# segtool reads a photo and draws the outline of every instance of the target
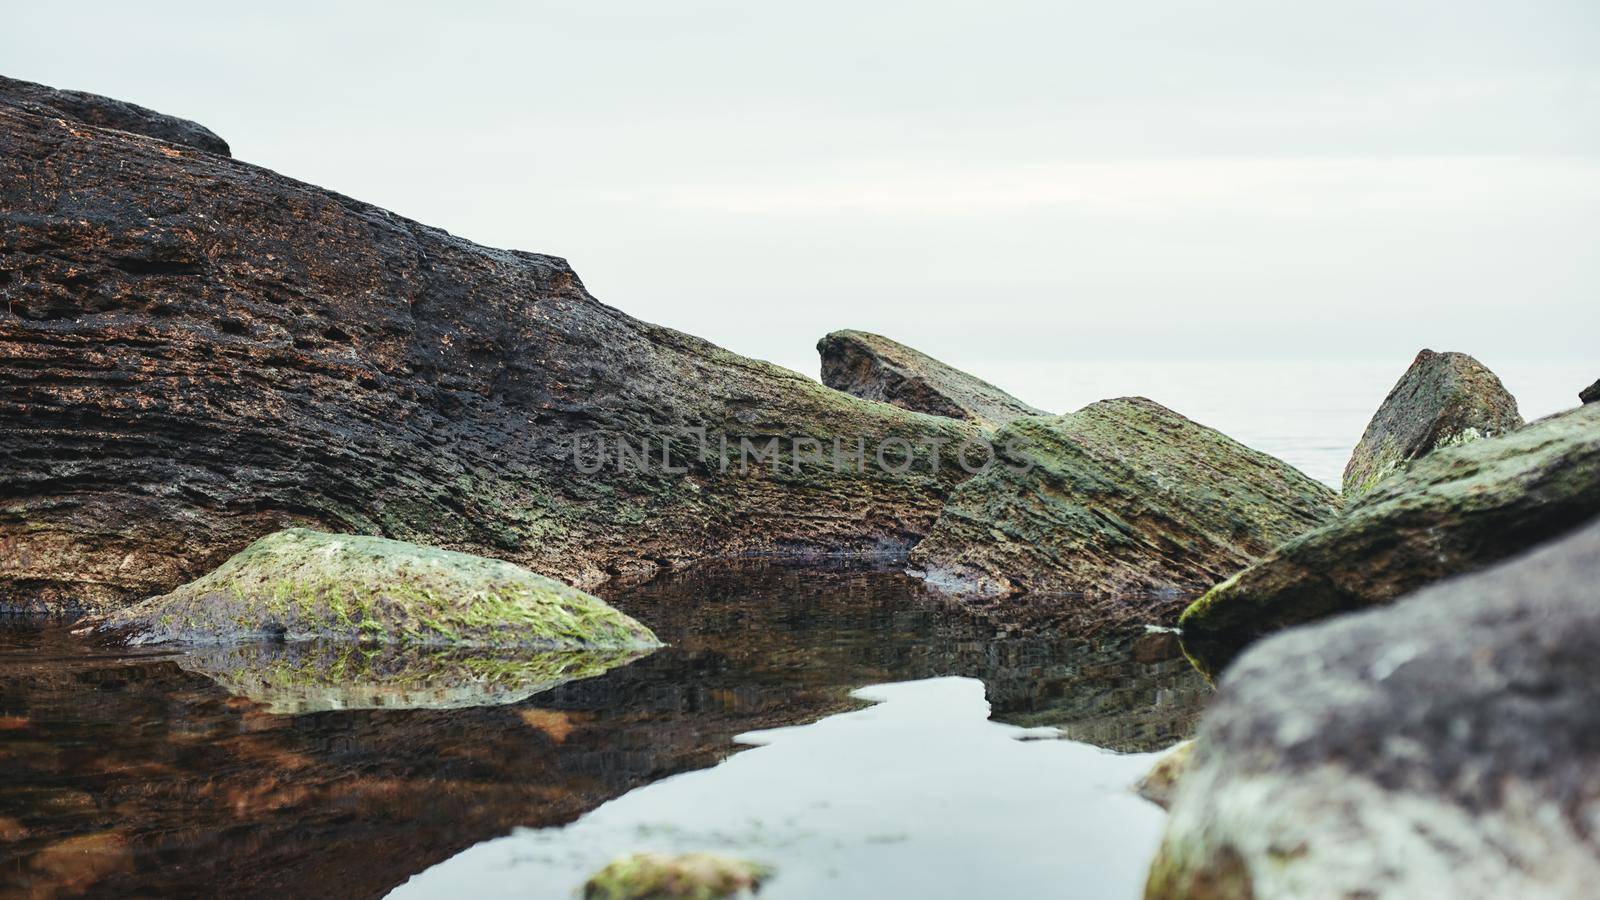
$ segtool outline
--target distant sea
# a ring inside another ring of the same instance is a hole
[[[947,360],[1034,405],[1055,412],[1068,412],[1100,399],[1132,395],[1147,396],[1203,424],[1218,429],[1246,445],[1281,458],[1315,478],[1337,488],[1346,462],[1368,421],[1410,362],[1410,358],[1386,361],[1303,361],[1087,360],[1080,362],[1012,362]],[[1524,418],[1531,420],[1578,405],[1577,393],[1600,376],[1600,358],[1591,361],[1482,358],[1517,399]]]

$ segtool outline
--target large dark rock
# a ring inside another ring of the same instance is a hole
[[[160,113],[132,103],[81,91],[61,90],[30,82],[0,76],[0,105],[15,106],[37,113],[154,138],[224,156],[230,155],[229,145],[213,132],[195,122]]]
[[[1598,380],[1580,392],[1579,397],[1581,402],[1585,404],[1592,403],[1600,401],[1600,380]]]
[[[1432,586],[1391,607],[1291,631],[1252,648],[1229,670],[1203,720],[1192,759],[1178,786],[1165,838],[1148,883],[1150,900],[1245,898],[1581,897],[1600,883],[1600,729],[1600,523],[1510,563]]]
[[[1282,545],[1261,561],[1219,585],[1185,611],[1180,621],[1185,647],[1204,672],[1219,672],[1243,647],[1260,636],[1285,627],[1389,601],[1438,579],[1475,570],[1562,534],[1600,513],[1600,405],[1587,405],[1538,421],[1510,434],[1437,450],[1377,486],[1332,522]]]
[[[997,387],[902,344],[876,334],[842,329],[824,336],[817,345],[821,360],[821,380],[828,386],[865,399],[885,402],[908,410],[990,424],[1002,424],[1020,416],[1048,414],[1013,397]]]
[[[1244,446],[1147,399],[1125,398],[1098,402],[1066,416],[1019,418],[997,432],[995,464],[957,489],[929,536],[912,550],[911,567],[938,588],[982,596],[1024,593],[1175,596],[1201,590],[1289,538],[1322,523],[1333,514],[1333,492],[1282,462]]]
[[[1491,371],[1469,355],[1453,352],[1438,353],[1423,349],[1371,419],[1343,472],[1343,490],[1347,498],[1361,495],[1405,465],[1437,448],[1506,433],[1524,425],[1515,400]]]
[[[775,366],[741,357],[685,334],[636,320],[593,299],[565,261],[550,256],[482,247],[376,208],[235,160],[0,105],[0,540],[0,607],[36,609],[106,608],[165,591],[205,572],[262,535],[296,523],[332,532],[382,535],[500,558],[582,585],[706,556],[902,552],[926,532],[963,470],[932,465],[933,441],[952,446],[979,434],[978,426],[862,401]],[[902,440],[915,458],[903,475],[876,466],[873,447]],[[633,459],[647,439],[650,463]]]

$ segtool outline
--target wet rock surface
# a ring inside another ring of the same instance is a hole
[[[57,89],[40,84],[0,76],[0,105],[16,106],[31,112],[63,118],[89,125],[132,133],[224,156],[230,155],[229,145],[214,133],[198,123],[157,112],[135,104],[87,92]]]
[[[933,465],[925,437],[958,445],[978,427],[858,400],[776,366],[736,356],[695,337],[635,320],[595,300],[563,259],[483,247],[332,192],[220,156],[0,104],[0,450],[0,607],[54,613],[104,610],[165,591],[207,572],[260,536],[296,524],[334,532],[375,534],[505,559],[583,587],[708,556],[902,553],[927,531],[962,469]],[[913,448],[914,463],[904,476],[874,469],[871,448],[893,437]],[[869,447],[865,468],[813,456],[797,436]]]
[[[1004,424],[1020,416],[1049,414],[1029,405],[993,385],[888,338],[867,332],[843,330],[828,334],[817,343],[821,361],[821,380],[825,385],[864,399],[881,401],[907,410],[994,425]]]
[[[1151,871],[1148,898],[1411,897],[1585,897],[1600,878],[1600,656],[1593,651],[1600,645],[1600,524],[1592,524],[1553,544],[1482,572],[1433,585],[1391,606],[1288,632],[1253,647],[1223,677],[1217,697],[1205,715],[1191,764],[1178,789],[1162,850]]]
[[[1185,647],[1203,671],[1218,672],[1250,641],[1282,628],[1386,602],[1441,578],[1473,571],[1558,536],[1600,514],[1600,406],[1591,404],[1540,420],[1508,435],[1435,450],[1361,497],[1332,522],[1283,544],[1264,559],[1211,590],[1184,612],[1180,622]]]
[[[370,536],[326,534],[296,527],[262,537],[210,573],[171,592],[109,614],[98,626],[101,631],[119,633],[134,643],[235,643],[249,641],[327,641],[354,644],[409,644],[462,647],[519,647],[541,649],[649,649],[660,645],[648,628],[589,594],[507,562]]]
[[[1425,455],[1437,447],[1503,434],[1524,425],[1515,400],[1492,372],[1466,353],[1439,352],[1422,350],[1370,420],[1342,475],[1345,497],[1358,497],[1411,461]]]
[[[1148,604],[1146,620],[1171,622],[1180,608],[1174,598],[1199,591],[1269,551],[1272,547],[1332,517],[1333,492],[1289,466],[1142,397],[1102,401],[1066,416],[1019,418],[996,433],[996,463],[958,488],[927,538],[913,549],[909,564],[933,586],[961,593],[994,596],[1022,593],[1152,596],[1164,602]]]

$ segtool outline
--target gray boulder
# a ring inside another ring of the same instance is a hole
[[[1600,380],[1598,380],[1580,392],[1579,397],[1581,402],[1585,404],[1593,403],[1600,400]]]
[[[911,411],[996,425],[1024,416],[1048,414],[1017,399],[997,387],[902,344],[879,335],[843,329],[827,335],[817,343],[821,361],[821,379],[825,385],[860,398],[888,403]]]
[[[1345,496],[1360,496],[1401,467],[1439,447],[1502,434],[1523,425],[1516,402],[1493,373],[1469,355],[1452,352],[1438,353],[1423,349],[1371,419],[1342,476]]]
[[[1489,570],[1434,585],[1395,605],[1284,633],[1252,648],[1228,671],[1202,723],[1191,762],[1177,788],[1165,837],[1148,882],[1147,900],[1210,898],[1511,898],[1591,896],[1600,879],[1600,651],[1600,526],[1599,521],[1558,542]]]

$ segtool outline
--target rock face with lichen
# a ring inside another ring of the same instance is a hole
[[[1503,434],[1524,425],[1515,400],[1494,374],[1470,355],[1453,352],[1436,353],[1426,349],[1421,351],[1372,418],[1346,466],[1342,480],[1345,497],[1359,497],[1411,461],[1437,448]]]
[[[1478,569],[1562,534],[1600,514],[1600,405],[1590,404],[1534,422],[1508,435],[1436,450],[1365,494],[1334,521],[1283,544],[1259,562],[1212,589],[1185,611],[1180,621],[1185,648],[1204,671],[1217,673],[1245,646],[1262,635],[1290,626],[1393,600],[1432,581]]]
[[[507,562],[369,536],[327,534],[296,527],[257,540],[214,571],[175,590],[111,614],[99,627],[126,635],[131,642],[225,643],[264,640],[388,643],[477,648],[513,647],[537,649],[634,649],[660,646],[649,629],[589,594]]]
[[[995,464],[956,490],[928,537],[911,554],[911,568],[936,587],[977,595],[1005,595],[1017,593],[1175,595],[1199,590],[1270,551],[1272,547],[1327,520],[1333,513],[1333,492],[1279,460],[1253,450],[1143,397],[1101,401],[1067,416],[1019,418],[997,432]]]
[[[157,112],[135,104],[81,91],[62,90],[35,83],[0,76],[0,105],[14,106],[35,113],[103,128],[107,128],[147,137],[224,156],[230,155],[229,145],[213,132],[198,123]]]
[[[483,247],[360,202],[214,153],[83,123],[25,105],[0,105],[0,573],[0,607],[48,612],[101,611],[168,590],[209,570],[257,538],[290,525],[411,540],[506,559],[583,586],[710,556],[901,553],[925,533],[963,472],[951,464],[934,469],[928,438],[951,446],[977,434],[979,427],[852,398],[782,368],[737,356],[691,336],[636,320],[593,299],[566,261],[551,256]],[[870,448],[892,438],[907,442],[918,458],[905,475],[876,469]],[[818,455],[801,437],[868,448],[866,466]]]
[[[744,860],[707,853],[695,853],[672,856],[655,853],[637,853],[615,859],[587,881],[582,890],[583,900],[720,900],[752,896],[772,873],[767,867]]]
[[[1017,399],[997,387],[886,337],[861,331],[843,330],[827,334],[817,345],[821,360],[821,379],[825,385],[864,399],[880,401],[912,411],[994,425],[1003,424],[1021,416],[1048,414]]]
[[[1514,561],[1427,588],[1392,606],[1281,634],[1247,651],[1227,673],[1203,721],[1191,762],[1178,786],[1162,847],[1152,868],[1146,895],[1149,900],[1269,900],[1273,898],[1590,897],[1600,876],[1600,653],[1600,603],[1600,523]]]

